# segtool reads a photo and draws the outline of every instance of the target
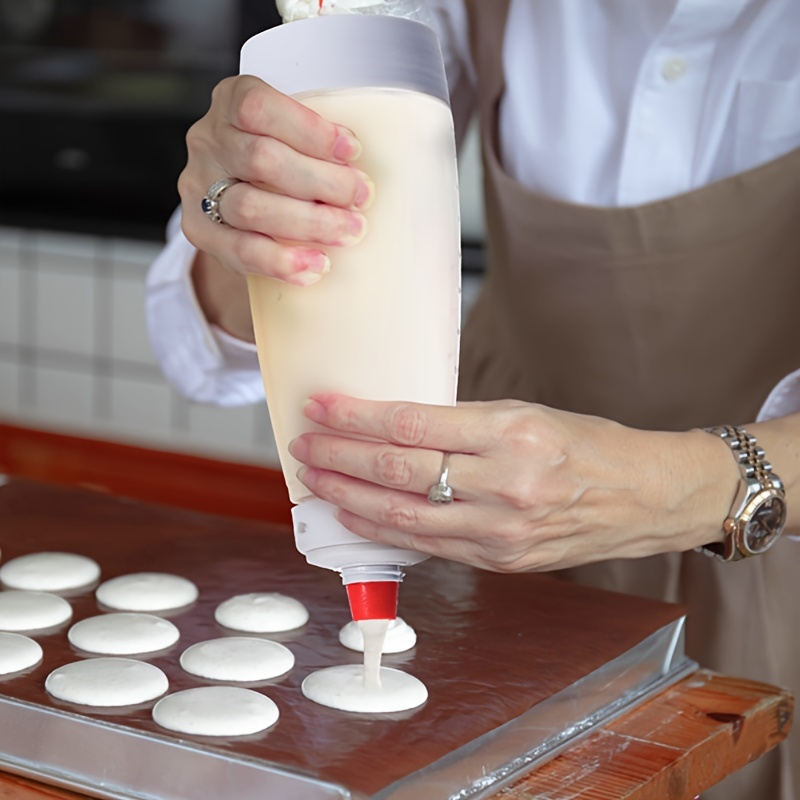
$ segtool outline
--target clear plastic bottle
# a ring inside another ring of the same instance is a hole
[[[335,518],[335,507],[311,495],[295,476],[300,465],[287,453],[290,440],[315,427],[301,412],[311,393],[332,391],[375,400],[403,400],[444,405],[454,405],[457,379],[460,300],[460,237],[455,143],[441,52],[435,35],[427,26],[403,17],[385,16],[379,10],[417,16],[421,3],[314,0],[303,5],[322,14],[263,32],[243,45],[240,72],[257,76],[284,93],[293,96],[326,118],[352,129],[364,147],[357,164],[376,184],[375,200],[366,213],[369,231],[361,242],[349,248],[326,248],[332,270],[311,287],[299,288],[265,277],[248,277],[259,358],[280,458],[292,502],[296,544],[309,563],[341,572],[355,620],[396,616],[397,590],[404,568],[426,558],[418,553],[367,541],[346,530]]]

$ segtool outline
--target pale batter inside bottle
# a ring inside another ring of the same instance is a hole
[[[242,72],[257,75],[328,119],[352,129],[364,147],[356,166],[376,183],[374,203],[365,211],[369,228],[362,242],[347,248],[326,248],[332,268],[317,284],[301,289],[270,278],[248,278],[259,358],[281,462],[293,504],[297,544],[310,563],[340,571],[346,583],[397,582],[403,567],[423,559],[422,555],[368,542],[347,531],[333,518],[334,508],[309,494],[295,476],[300,465],[287,453],[290,440],[314,427],[301,413],[308,396],[316,392],[340,392],[363,398],[453,405],[456,391],[460,298],[460,241],[455,142],[441,57],[434,33],[418,22],[379,16],[331,16],[296,22],[254,37],[242,50]]]

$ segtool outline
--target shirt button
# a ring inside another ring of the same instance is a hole
[[[663,78],[669,82],[674,82],[680,80],[686,73],[688,69],[688,65],[686,60],[682,58],[673,58],[668,60],[663,64],[661,72]]]

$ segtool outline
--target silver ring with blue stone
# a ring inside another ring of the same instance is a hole
[[[220,224],[224,224],[224,220],[221,215],[219,208],[220,199],[226,190],[240,181],[232,178],[226,178],[215,181],[210,187],[201,202],[201,210],[213,221]]]

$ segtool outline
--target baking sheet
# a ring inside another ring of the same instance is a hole
[[[29,672],[0,682],[0,758],[6,768],[103,797],[151,797],[200,800],[230,796],[243,800],[268,797],[316,800],[369,797],[396,800],[482,797],[605,719],[692,670],[682,651],[682,608],[569,585],[543,575],[500,576],[434,560],[412,568],[401,590],[401,614],[419,633],[415,650],[385,657],[384,664],[405,669],[427,683],[431,696],[423,708],[406,714],[357,716],[315,705],[302,697],[298,686],[310,671],[333,664],[358,662],[360,656],[338,645],[338,629],[349,619],[344,592],[336,575],[308,566],[295,551],[289,529],[166,509],[86,492],[53,488],[14,480],[0,490],[0,544],[4,561],[25,553],[57,549],[89,555],[100,563],[104,579],[135,571],[164,571],[182,575],[198,583],[201,598],[192,607],[169,617],[181,631],[181,641],[170,650],[146,659],[166,671],[172,691],[208,684],[180,670],[179,652],[199,640],[234,634],[215,624],[213,608],[235,593],[279,590],[307,604],[312,620],[297,632],[270,636],[292,648],[298,663],[286,677],[257,687],[277,702],[282,717],[271,730],[247,739],[215,740],[171,734],[155,725],[150,716],[151,706],[98,712],[58,702],[44,692],[43,679],[54,668],[82,656],[66,640],[66,627],[37,638],[45,650],[44,662]],[[91,590],[71,597],[75,621],[99,613]]]

